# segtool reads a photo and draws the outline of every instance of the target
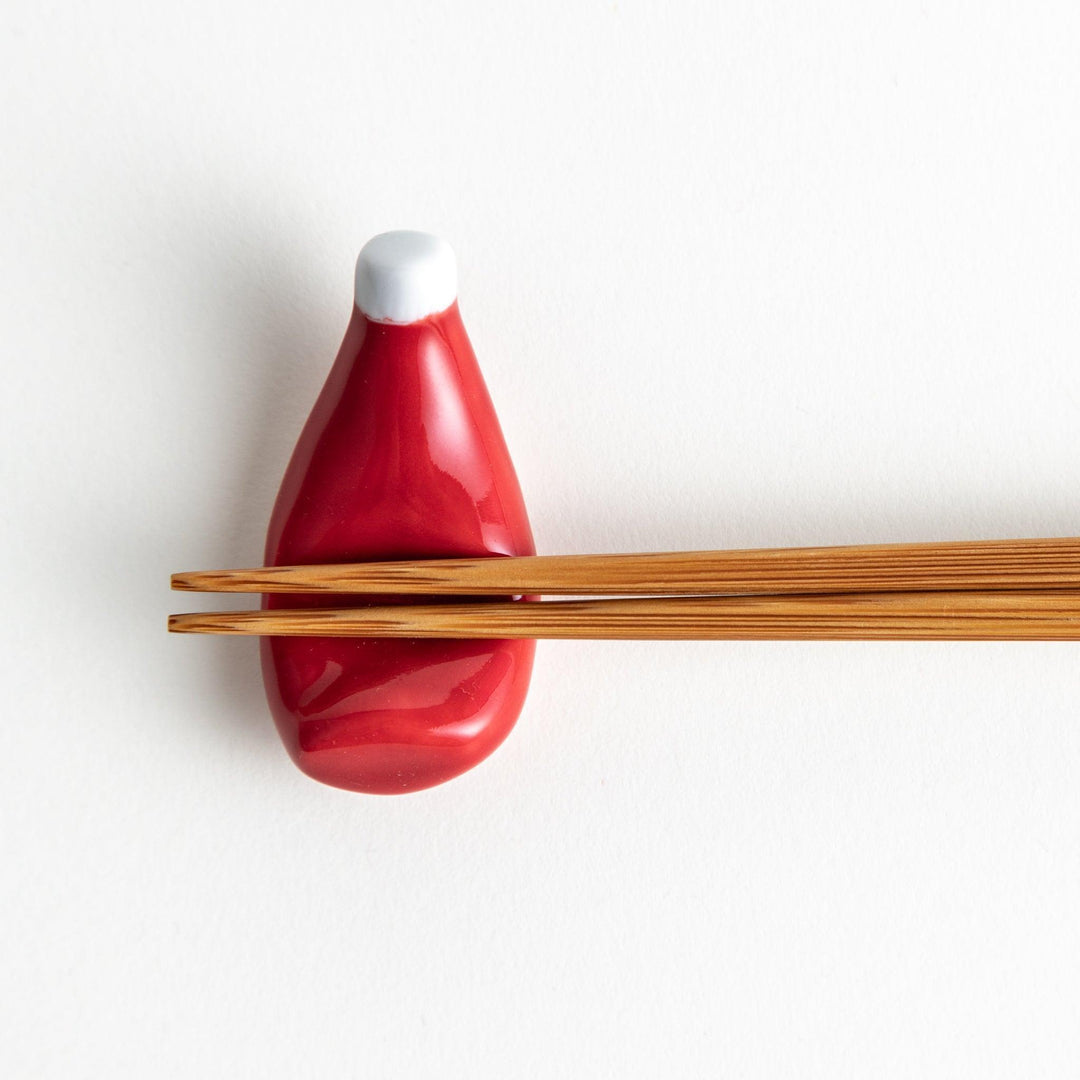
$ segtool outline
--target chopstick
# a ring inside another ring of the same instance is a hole
[[[586,595],[799,594],[856,592],[1080,589],[1080,538],[1046,539],[605,555],[462,558],[351,564],[290,566],[175,573],[170,582],[176,590],[257,593],[366,593],[408,595]]]
[[[284,609],[171,615],[168,628],[173,632],[249,635],[392,638],[460,638],[741,640],[1080,640],[1080,593],[1058,592],[938,592],[776,597],[701,597],[381,606],[353,609]]]

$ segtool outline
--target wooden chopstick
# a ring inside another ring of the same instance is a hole
[[[383,606],[354,609],[284,609],[171,615],[168,628],[173,632],[281,636],[429,638],[639,639],[717,640],[721,639],[948,640],[1080,640],[1080,593],[1055,592],[904,593],[775,597],[700,597]]]
[[[577,595],[780,594],[960,590],[1080,589],[1080,538],[1046,539],[608,555],[574,555],[463,559],[271,567],[179,573],[172,576],[172,588],[187,591],[263,593],[359,593],[451,595]]]

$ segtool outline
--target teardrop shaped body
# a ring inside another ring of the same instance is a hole
[[[293,453],[271,519],[266,546],[266,565],[535,553],[532,537],[517,479],[494,411],[455,302],[448,309],[404,325],[372,321],[356,306],[340,352]],[[419,790],[453,778],[491,754],[512,728],[527,693],[535,644],[531,641],[464,641],[269,637],[262,640],[263,672],[269,703],[282,739],[300,769],[317,780],[356,792],[390,793]],[[359,606],[363,602],[393,602],[393,598],[277,595],[265,597],[267,607]]]

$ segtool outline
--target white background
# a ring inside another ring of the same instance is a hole
[[[193,605],[165,588],[169,571],[258,562],[269,509],[291,447],[346,327],[355,251],[384,228],[424,228],[449,238],[461,262],[461,305],[520,473],[543,553],[1080,534],[1080,14],[1075,4],[306,3],[25,3],[6,6],[0,26],[2,262],[2,686],[2,1073],[12,1077],[734,1077],[1076,1076],[1080,1050],[1080,653],[1067,644],[541,644],[531,695],[514,736],[474,773],[420,795],[375,799],[324,788],[300,775],[281,748],[264,704],[253,642],[167,637],[164,615]]]

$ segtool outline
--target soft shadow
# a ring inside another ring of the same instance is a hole
[[[266,526],[283,472],[307,414],[330,367],[349,312],[321,301],[318,287],[313,287],[303,238],[291,235],[283,222],[281,231],[267,232],[265,222],[235,223],[236,234],[215,245],[215,258],[192,253],[202,264],[191,278],[191,306],[206,313],[214,337],[220,338],[215,350],[223,365],[236,357],[250,374],[240,400],[217,397],[219,423],[241,429],[231,441],[236,456],[206,481],[215,488],[222,527],[211,563],[224,566],[261,565]],[[262,687],[258,642],[254,639],[214,640],[208,683],[230,714],[258,741],[276,740]],[[256,606],[255,597],[235,596],[204,605],[230,608]],[[221,381],[235,392],[237,381],[232,377]]]
[[[250,598],[170,593],[168,573],[197,567],[259,565],[271,507],[295,441],[333,360],[350,314],[352,256],[333,252],[301,209],[282,217],[280,197],[259,202],[227,188],[202,190],[117,173],[99,184],[103,205],[113,206],[110,234],[77,253],[90,275],[96,250],[108,243],[124,272],[114,275],[80,360],[117,384],[86,407],[101,410],[64,452],[102,458],[100,485],[93,484],[91,467],[57,473],[35,509],[50,573],[49,588],[65,618],[77,621],[77,643],[51,643],[59,672],[68,661],[93,674],[85,690],[106,701],[129,724],[145,710],[189,714],[200,738],[228,723],[222,738],[277,753],[277,740],[263,693],[256,640],[177,638],[165,633],[167,612],[250,606]],[[116,341],[122,342],[122,362],[112,363]],[[80,723],[77,707],[64,716]]]
[[[171,593],[166,585],[169,572],[211,566],[259,565],[268,519],[284,470],[304,420],[328,372],[350,313],[349,262],[337,267],[297,220],[280,221],[256,207],[246,213],[237,202],[226,209],[216,201],[202,214],[163,203],[142,207],[136,224],[125,224],[118,205],[117,244],[131,269],[101,324],[137,339],[111,412],[99,417],[101,437],[113,450],[99,491],[65,488],[65,476],[58,476],[42,518],[56,547],[57,580],[85,632],[79,647],[94,657],[95,693],[110,695],[118,712],[182,701],[193,722],[213,730],[224,720],[231,725],[223,737],[275,752],[277,741],[263,692],[255,639],[176,638],[165,633],[166,612],[252,606],[255,598]],[[87,348],[87,363],[109,346],[105,337]],[[82,450],[93,455],[97,445],[88,440]],[[53,505],[56,520],[43,518]]]
[[[624,489],[610,488],[600,501],[590,496],[583,501],[570,485],[546,506],[532,506],[538,550],[543,554],[733,549],[1034,538],[1076,535],[1075,510],[1071,500],[1052,487],[1040,489],[1030,485],[1010,493],[942,488],[913,498],[910,491],[897,491],[894,498],[880,491],[862,501],[855,495],[840,500],[805,491],[764,499],[760,493],[735,486],[698,490],[679,476],[673,476],[653,494],[631,484]]]

